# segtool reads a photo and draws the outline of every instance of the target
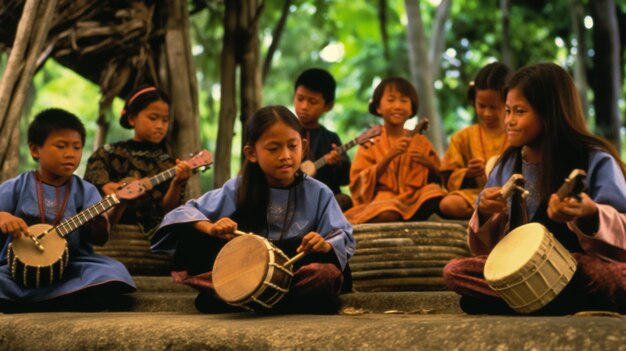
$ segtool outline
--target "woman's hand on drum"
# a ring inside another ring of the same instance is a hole
[[[304,236],[300,245],[296,250],[299,254],[301,252],[312,253],[328,253],[333,247],[318,233],[314,232],[310,232]]]
[[[193,227],[198,230],[211,236],[226,240],[230,240],[234,237],[234,233],[237,229],[237,223],[227,217],[225,217],[220,219],[214,223],[207,221],[201,221],[194,223]]]
[[[0,229],[3,233],[9,235],[13,235],[16,239],[23,235],[30,236],[28,226],[24,220],[18,217],[14,216],[9,213],[5,212],[0,212]]]
[[[575,198],[571,196],[565,197],[562,201],[556,194],[552,194],[549,200],[547,212],[549,218],[556,222],[564,223],[579,219],[591,219],[597,217],[598,210],[597,205],[586,193],[581,193],[581,200],[579,201]]]
[[[191,176],[192,174],[192,168],[186,161],[181,161],[177,159],[176,162],[176,175],[172,180],[171,184],[179,186],[184,185]]]
[[[502,197],[501,192],[501,187],[492,187],[483,189],[480,199],[478,209],[481,219],[488,218],[497,213],[499,213],[505,210],[507,206],[507,202]]]

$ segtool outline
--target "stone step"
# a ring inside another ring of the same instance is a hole
[[[132,276],[137,286],[137,292],[192,292],[196,290],[183,284],[175,283],[171,280],[173,279],[169,276]]]
[[[386,312],[403,313],[414,313],[419,310],[423,313],[461,313],[458,303],[459,299],[458,295],[445,291],[409,291],[405,292],[359,292],[340,295],[341,308],[352,313],[381,313]],[[194,301],[197,292],[193,289],[182,284],[173,283],[169,277],[134,276],[138,291],[128,296],[130,301],[126,300],[115,309],[120,311],[139,312],[181,312],[188,313],[195,312]]]
[[[378,313],[414,313],[429,314],[462,313],[458,304],[459,296],[450,292],[369,292],[367,293],[348,293],[340,296],[341,312],[349,314]],[[195,313],[194,301],[197,293],[192,291],[177,292],[135,292],[111,309],[116,311],[133,312],[170,312]]]
[[[247,313],[208,315],[177,313],[33,313],[9,315],[0,315],[0,350],[20,351],[25,350],[170,350],[300,350],[572,350],[623,350],[626,343],[626,324],[623,318],[603,316],[529,317],[471,316],[456,314],[424,315],[415,314],[311,315],[258,315]]]

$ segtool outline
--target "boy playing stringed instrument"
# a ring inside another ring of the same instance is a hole
[[[44,287],[28,288],[12,279],[11,272],[16,266],[8,263],[7,252],[12,242],[25,235],[30,236],[29,225],[46,223],[53,226],[98,202],[101,198],[96,188],[73,174],[81,160],[85,137],[85,129],[79,119],[69,112],[58,109],[49,109],[40,113],[28,128],[28,142],[31,156],[39,163],[38,170],[24,173],[15,178],[6,181],[0,185],[0,231],[8,236],[0,254],[0,307],[3,312],[60,309],[90,309],[107,307],[102,305],[122,294],[134,291],[135,285],[130,275],[122,264],[108,257],[94,254],[90,244],[104,245],[108,237],[109,225],[107,214],[93,218],[88,225],[70,232],[66,236],[69,260],[64,270],[62,279]]]
[[[331,110],[334,106],[336,83],[331,74],[324,69],[312,68],[301,73],[294,84],[294,108],[301,125],[305,130],[305,136],[309,144],[305,159],[313,161],[323,158],[327,166],[319,168],[314,175],[307,173],[328,186],[333,192],[343,212],[353,206],[349,196],[341,193],[340,186],[349,184],[349,175],[351,163],[347,153],[339,154],[335,149],[342,144],[337,134],[325,128],[319,121],[323,114]]]

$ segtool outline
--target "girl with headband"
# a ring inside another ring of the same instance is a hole
[[[127,206],[119,218],[113,218],[112,223],[116,221],[121,224],[135,224],[140,226],[144,233],[149,234],[160,222],[164,214],[181,204],[184,196],[185,185],[192,173],[189,165],[176,159],[168,154],[164,140],[170,127],[169,99],[165,93],[156,87],[143,85],[136,88],[129,94],[120,117],[120,125],[125,128],[134,130],[134,135],[131,139],[101,146],[89,159],[84,179],[94,184],[103,195],[111,194],[130,177],[138,179],[155,175],[176,165],[176,176],[172,179],[154,187],[147,195],[120,206]]]

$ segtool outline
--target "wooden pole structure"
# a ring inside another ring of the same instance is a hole
[[[188,159],[190,154],[200,150],[199,133],[200,129],[197,84],[190,43],[187,2],[183,1],[167,0],[168,15],[165,38],[165,48],[166,52],[172,113],[174,117],[174,126],[173,130],[177,157],[181,159]],[[192,177],[188,183],[186,195],[192,199],[201,195],[200,183],[198,177]]]
[[[51,0],[42,3],[36,0],[27,0],[24,6],[23,14],[19,22],[14,44],[9,57],[7,67],[0,83],[0,182],[15,176],[17,172],[19,160],[15,157],[18,153],[13,148],[19,148],[19,142],[16,142],[15,136],[19,136],[19,121],[26,95],[31,83],[38,61],[42,61],[40,55],[44,46],[51,21],[54,16],[57,0]]]

